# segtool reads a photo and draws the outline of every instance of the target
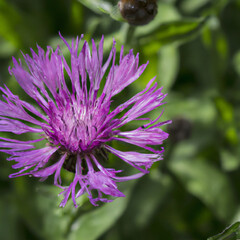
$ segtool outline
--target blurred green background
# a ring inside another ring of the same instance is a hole
[[[150,62],[142,77],[126,89],[123,95],[116,97],[114,105],[130,97],[143,88],[150,79],[156,75],[160,86],[164,87],[164,92],[168,94],[162,121],[172,118],[173,124],[166,129],[171,135],[165,143],[165,160],[153,165],[150,174],[138,180],[119,184],[120,189],[126,194],[127,198],[120,198],[96,208],[89,203],[86,197],[79,199],[80,207],[76,210],[70,200],[64,209],[58,207],[62,197],[57,196],[59,189],[53,185],[51,179],[42,183],[37,179],[25,177],[10,180],[7,176],[15,171],[11,169],[11,162],[6,162],[7,154],[1,154],[0,169],[0,240],[7,240],[78,240],[129,240],[133,239],[144,240],[201,240],[213,236],[240,219],[240,150],[239,146],[240,126],[240,0],[158,0],[158,15],[150,24],[140,27],[132,27],[122,20],[117,10],[117,1],[99,0],[0,0],[0,85],[6,84],[13,92],[30,101],[8,72],[12,56],[21,57],[21,50],[28,54],[30,46],[36,51],[36,43],[45,48],[48,44],[55,48],[60,45],[64,54],[69,54],[58,36],[58,31],[69,40],[83,33],[87,41],[93,38],[98,41],[104,33],[105,38],[104,53],[105,58],[110,51],[113,37],[117,40],[118,53],[122,44],[125,44],[125,52],[134,47],[134,53],[140,52],[140,63]],[[111,159],[111,165],[119,167],[119,159]],[[230,238],[224,237],[216,239],[239,239],[234,233]],[[160,113],[156,110],[150,117],[155,118]],[[0,134],[9,137],[14,135]]]

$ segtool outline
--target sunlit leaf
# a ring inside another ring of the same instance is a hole
[[[225,150],[227,149],[222,149],[220,155],[221,153],[221,161],[223,169],[227,171],[232,171],[238,169],[240,165],[240,160],[238,154],[234,153],[236,152]]]
[[[166,23],[163,24],[159,26],[160,27],[150,34],[145,36],[141,36],[140,38],[140,42],[142,45],[146,45],[150,43],[151,41],[151,44],[155,44],[155,48],[152,50],[158,50],[162,45],[171,43],[175,42],[179,43],[183,43],[191,39],[196,36],[200,32],[206,21],[206,19],[187,20],[183,19],[184,20],[179,20]]]
[[[171,88],[174,83],[176,79],[179,67],[179,56],[177,47],[176,47],[172,45],[161,47],[158,53],[158,69],[157,80],[159,81],[160,85],[164,87],[164,91],[166,91],[166,92]]]
[[[7,1],[4,0],[0,1],[0,36],[4,39],[10,42],[7,44],[8,48],[11,46],[19,47],[20,45],[20,39],[18,34],[15,28],[17,24],[19,24],[21,20],[21,16],[20,15],[14,7],[10,5]]]
[[[98,14],[103,14],[103,13],[108,15],[112,18],[118,21],[124,21],[124,20],[121,16],[118,8],[117,5],[113,5],[106,1],[102,0],[90,0],[92,1],[86,0],[77,0],[81,3],[94,12]]]

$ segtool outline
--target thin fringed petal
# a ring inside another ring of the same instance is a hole
[[[131,109],[125,113],[123,117],[122,118],[122,123],[118,127],[122,126],[131,121],[132,121],[145,114],[166,103],[161,101],[166,97],[166,93],[165,95],[161,92],[162,90],[161,88],[156,90],[157,91],[153,92],[156,88],[157,85],[155,84],[150,90],[150,91],[141,96],[139,99],[137,99]]]
[[[130,131],[123,132],[119,132],[118,135],[118,136],[123,137],[125,138],[114,138],[115,140],[124,141],[131,144],[139,146],[154,145],[158,145],[162,144],[164,140],[168,138],[168,134],[166,133],[162,130],[158,128],[145,129],[141,127],[140,128]]]
[[[5,151],[9,151],[10,148],[12,151],[21,150],[25,150],[29,149],[34,148],[34,146],[30,144],[24,143],[7,142],[4,142],[0,141],[0,148],[3,148],[1,149],[0,150],[0,151],[4,151],[4,147],[5,149],[9,149]]]
[[[6,95],[8,101],[12,101],[13,102],[17,105],[22,107],[26,109],[36,116],[41,118],[42,119],[47,122],[47,118],[37,110],[36,109],[36,108],[27,102],[20,100],[18,96],[13,94],[7,87],[5,84],[5,89],[1,87],[0,86],[0,90]],[[6,99],[5,96],[4,98]]]
[[[59,54],[59,48],[57,48],[55,52],[51,49],[53,48],[48,47],[46,54],[45,53],[43,49],[41,47],[37,46],[38,50],[38,54],[36,54],[31,48],[32,57],[34,58],[31,58],[28,54],[24,55],[25,60],[32,75],[40,84],[42,82],[49,90],[54,98],[58,97],[57,96],[58,91],[61,92],[62,87],[66,85],[65,82],[64,78],[62,60],[60,55]],[[48,93],[47,95],[45,91],[42,93],[46,94],[46,97],[49,98]]]
[[[110,195],[116,197],[125,197],[125,195],[117,189],[117,185],[116,184],[111,178],[99,171],[100,172],[89,173],[88,179],[89,183],[92,189],[95,189],[107,195]]]
[[[144,173],[136,173],[138,174],[129,175],[131,176],[117,177],[116,175],[115,180],[118,182],[122,182],[132,180],[137,179],[145,175]]]
[[[139,99],[143,98],[142,96],[148,92],[152,84],[155,80],[155,78],[151,79],[144,90],[138,93],[133,97],[117,107],[110,113],[108,115],[105,120],[105,122],[107,122],[116,116],[120,113],[122,112],[130,106],[136,102],[140,100]],[[157,85],[156,82],[155,85]],[[120,125],[125,125],[123,124],[122,124]],[[120,122],[121,124],[121,121]]]
[[[34,143],[39,142],[43,140],[43,139],[44,138],[30,141],[22,141],[11,139],[0,137],[0,152],[4,152],[11,155],[16,156],[18,153],[19,152],[35,148]]]
[[[41,125],[43,124],[31,116],[25,111],[21,105],[16,105],[13,103],[9,101],[8,103],[1,101],[0,102],[0,116],[4,116],[8,117],[15,118],[27,121],[37,125]]]
[[[15,152],[15,155],[7,159],[9,160],[13,160],[19,163],[12,166],[15,169],[19,168],[23,168],[24,170],[25,171],[20,170],[19,172],[12,174],[8,177],[14,177],[33,174],[35,176],[36,171],[46,165],[46,164],[52,155],[57,149],[57,148],[50,147],[46,147],[46,148],[36,150],[21,152]],[[26,170],[30,170],[29,172],[25,172]]]
[[[148,173],[147,169],[149,169],[152,165],[155,162],[163,159],[161,155],[159,154],[146,154],[135,152],[123,152],[115,149],[107,145],[105,145],[106,149],[123,160],[127,163],[144,173]],[[144,168],[146,169],[139,168],[142,166],[146,167]]]
[[[22,134],[27,132],[31,132],[40,133],[44,131],[42,129],[30,127],[23,123],[17,120],[10,119],[6,118],[1,118],[0,116],[0,128],[2,132],[11,132],[17,134]]]
[[[47,177],[51,175],[55,172],[54,180],[54,184],[58,186],[62,185],[61,184],[60,172],[63,164],[66,158],[66,154],[64,154],[58,162],[48,167],[32,173],[33,176],[37,177],[41,177],[41,180],[45,180]],[[55,148],[55,149],[54,153],[58,148]]]
[[[19,163],[15,165],[14,164],[15,168],[19,168],[19,167],[28,165],[29,164],[39,164],[37,163],[45,164],[52,155],[58,148],[49,146],[44,148],[35,150],[27,151],[16,152],[15,155],[12,156],[7,159],[9,160],[13,160],[17,162]]]

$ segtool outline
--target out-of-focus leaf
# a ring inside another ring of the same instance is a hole
[[[207,19],[206,17],[205,19],[201,19],[185,20],[186,19],[169,22],[161,25],[160,25],[158,29],[153,32],[149,35],[141,36],[140,40],[139,40],[141,44],[147,46],[151,42],[152,47],[151,50],[153,52],[159,49],[162,45],[172,43],[176,43],[180,44],[192,39],[193,38],[199,34]]]
[[[158,53],[158,69],[157,80],[159,81],[160,85],[164,87],[164,91],[169,92],[167,91],[171,88],[175,81],[179,68],[179,59],[178,48],[172,45],[168,45],[170,46],[165,46],[160,49]]]
[[[188,12],[190,13],[195,11],[206,4],[207,2],[208,4],[209,0],[184,0],[181,4],[181,8],[184,12]]]
[[[101,0],[94,0],[90,1],[86,0],[77,0],[85,6],[93,11],[98,14],[100,14],[104,11],[109,11],[111,10],[112,6],[111,4],[105,1]]]
[[[216,121],[217,113],[214,102],[209,99],[210,98],[205,97],[199,98],[193,97],[189,97],[187,98],[183,96],[179,95],[169,94],[168,98],[168,102],[167,111],[165,111],[164,115],[169,119],[171,119],[177,116],[182,116],[190,120],[203,123],[204,125],[208,125]]]
[[[216,15],[220,14],[227,5],[228,4],[232,1],[226,0],[216,0],[212,1],[212,4],[210,5],[211,7],[205,11],[204,12],[205,15],[216,14]]]
[[[233,63],[235,70],[238,74],[240,77],[240,51],[238,51],[235,55],[233,61]]]
[[[134,233],[137,229],[141,229],[147,226],[151,220],[151,218],[154,214],[156,210],[162,205],[166,197],[173,187],[173,183],[169,176],[160,173],[158,169],[153,169],[150,174],[150,176],[146,176],[140,179],[133,191],[132,196],[125,214],[123,219],[125,219],[123,224],[124,232],[130,232]]]
[[[118,21],[124,21],[124,20],[121,16],[117,6],[116,4],[115,6],[108,2],[101,0],[90,0],[92,1],[86,0],[77,0],[81,3],[93,11],[98,14],[103,14],[103,13],[107,14],[112,18]]]
[[[222,121],[223,131],[225,132],[225,136],[227,140],[231,145],[236,146],[238,143],[238,137],[237,130],[234,123],[234,113],[233,106],[224,99],[224,98],[219,97],[215,99],[216,106],[220,114],[221,119]]]
[[[70,200],[64,208],[59,208],[59,202],[61,201],[61,197],[58,197],[59,189],[55,186],[49,186],[39,185],[36,196],[36,204],[37,208],[41,214],[41,227],[42,235],[43,239],[62,240],[66,239],[66,234],[68,230],[68,227],[74,217],[77,213],[77,209],[73,205]],[[78,201],[78,202],[81,208],[81,203]],[[82,198],[78,199],[78,200],[82,200]]]
[[[226,100],[221,97],[219,97],[215,99],[216,106],[219,112],[221,117],[225,123],[231,123],[233,120],[233,109],[232,105],[227,102]]]
[[[33,188],[29,182],[25,182],[23,178],[15,180],[16,186],[15,190],[17,201],[16,201],[19,213],[25,223],[34,234],[39,237],[44,239],[59,240],[65,240],[65,235],[68,229],[68,225],[71,221],[77,211],[69,202],[64,209],[58,207],[62,197],[58,197],[59,189],[55,186],[47,186],[41,183],[35,185],[39,187]]]
[[[102,207],[94,209],[94,210],[79,217],[73,224],[70,232],[67,239],[70,240],[76,240],[80,239],[89,240],[94,240],[101,236],[104,232],[112,226],[123,213],[127,205],[130,195],[130,191],[133,186],[135,181],[130,183],[127,183],[129,188],[125,193],[126,197],[122,198],[115,199],[113,202],[105,204]]]
[[[237,222],[235,223],[226,229],[221,233],[215,236],[208,238],[208,240],[239,240],[240,238],[240,222]]]
[[[240,165],[240,159],[238,155],[236,153],[228,151],[229,150],[223,149],[220,154],[221,154],[221,163],[224,170],[228,171],[232,171],[237,169]]]
[[[226,69],[227,64],[228,50],[228,46],[226,38],[224,34],[221,29],[219,20],[216,16],[211,16],[208,21],[203,30],[202,38],[205,46],[210,54],[211,64],[216,76],[216,82],[218,82],[222,77]]]
[[[21,239],[21,236],[19,236],[19,232],[17,228],[18,224],[18,218],[16,206],[14,204],[13,198],[12,200],[13,195],[8,194],[8,195],[1,193],[0,206],[0,232],[0,237],[1,239],[12,240],[17,240]]]
[[[6,41],[0,38],[0,57],[9,57],[13,55],[16,50],[16,48],[10,41]]]
[[[82,17],[79,17],[83,15],[83,9],[82,5],[78,2],[77,1],[73,1],[72,3],[71,10],[71,23],[75,29],[80,29],[80,28],[82,25],[84,21]]]
[[[172,172],[178,177],[185,187],[187,191],[197,197],[211,209],[216,215],[220,220],[228,221],[232,218],[236,211],[237,207],[231,185],[226,175],[215,167],[215,166],[207,161],[201,157],[198,157],[197,154],[199,150],[197,145],[192,138],[190,141],[183,142],[179,144],[173,153],[169,166]]]
[[[31,186],[30,182],[26,182],[26,178],[16,178],[18,179],[13,179],[14,189],[14,193],[15,191],[17,201],[16,202],[16,206],[18,209],[19,214],[25,223],[33,233],[34,232],[37,236],[42,237],[42,232],[41,215],[39,211],[36,207],[36,199],[35,194],[30,192],[31,191],[30,186]]]
[[[16,26],[20,23],[21,17],[18,13],[17,10],[12,7],[7,1],[3,0],[1,0],[0,3],[0,36],[4,39],[8,41],[9,41],[8,47],[11,45],[18,47],[20,46],[20,39],[18,34],[16,30]]]

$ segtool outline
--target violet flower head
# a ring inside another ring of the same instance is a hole
[[[164,104],[163,100],[167,94],[162,94],[162,88],[158,88],[154,78],[147,84],[146,88],[125,102],[110,111],[110,107],[113,97],[140,77],[147,65],[146,64],[139,66],[139,55],[134,56],[132,49],[125,57],[121,48],[119,64],[115,62],[116,53],[115,42],[107,60],[103,65],[103,36],[97,48],[92,39],[92,53],[86,40],[80,51],[79,44],[82,38],[73,40],[71,45],[60,35],[71,55],[71,61],[69,65],[58,47],[54,52],[50,46],[46,52],[37,45],[38,52],[31,51],[31,56],[23,54],[28,70],[23,67],[21,62],[13,58],[13,67],[9,68],[10,74],[14,75],[21,88],[37,103],[35,107],[12,93],[6,86],[0,88],[3,94],[3,101],[0,101],[0,132],[10,132],[15,134],[36,133],[40,136],[37,140],[23,141],[0,137],[0,151],[11,155],[8,159],[16,162],[12,167],[19,171],[10,175],[11,178],[26,175],[31,175],[44,180],[53,174],[54,184],[62,189],[63,200],[60,205],[64,207],[70,196],[75,206],[77,206],[76,199],[86,193],[91,203],[96,206],[99,201],[106,202],[112,201],[106,196],[124,197],[123,193],[119,190],[116,183],[138,178],[145,174],[154,162],[162,159],[164,149],[157,150],[151,145],[160,145],[169,135],[159,128],[170,121],[162,122],[158,121],[161,115],[155,120],[140,117]],[[130,176],[123,176],[120,170],[106,168],[109,153],[113,154],[140,172]],[[119,141],[129,144],[129,149],[133,144],[144,149],[145,153],[130,151],[120,151],[111,146],[111,141]],[[61,174],[65,169],[73,173],[73,179],[69,186],[62,185]],[[136,130],[126,131],[121,131],[121,127],[137,119],[140,125]],[[35,143],[48,141],[42,148],[37,148]],[[66,75],[70,80],[70,88],[65,79]],[[144,125],[140,124],[142,120],[149,122]],[[103,86],[99,92],[101,81]]]

